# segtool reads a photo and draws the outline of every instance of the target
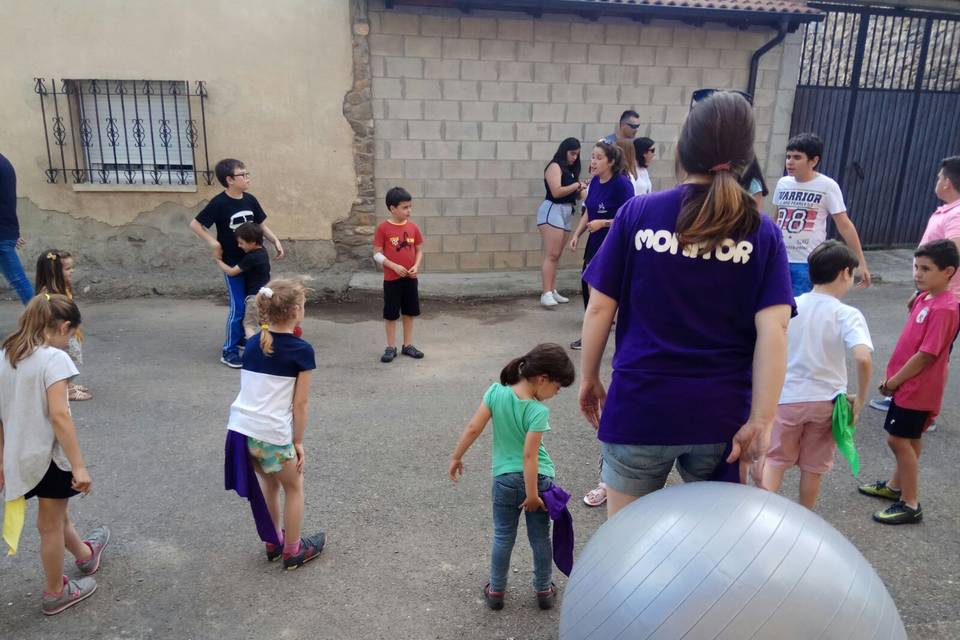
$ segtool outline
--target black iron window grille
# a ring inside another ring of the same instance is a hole
[[[960,91],[960,22],[955,19],[936,19],[914,15],[882,14],[871,15],[865,11],[853,10],[847,11],[840,10],[827,14],[826,20],[806,26],[799,85],[822,87],[851,87],[855,80],[859,88],[881,90],[914,90],[919,77],[923,91],[955,93]],[[858,67],[855,63],[858,57],[862,60]]]
[[[204,82],[141,80],[63,80],[35,78],[35,91],[39,98],[44,127],[48,165],[46,176],[49,183],[136,185],[195,185],[201,180],[211,186],[214,176],[210,169],[205,116],[206,86]]]

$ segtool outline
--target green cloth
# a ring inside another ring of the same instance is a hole
[[[496,476],[501,474],[523,472],[523,451],[527,432],[550,432],[549,419],[549,409],[542,403],[536,399],[521,400],[510,386],[493,383],[484,395],[483,402],[491,412],[493,422],[492,474]],[[541,441],[538,457],[538,474],[555,477],[555,467],[544,446]]]
[[[853,423],[853,414],[849,401],[844,393],[835,397],[832,424],[833,435],[839,451],[849,464],[852,474],[857,477],[860,469],[858,453],[855,444],[855,435],[856,429]]]

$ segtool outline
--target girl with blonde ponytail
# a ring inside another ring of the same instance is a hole
[[[71,417],[67,391],[68,381],[79,373],[65,350],[81,323],[80,311],[66,295],[42,293],[29,302],[20,318],[18,330],[4,340],[0,354],[0,487],[5,495],[3,535],[10,554],[16,553],[25,517],[25,500],[38,497],[37,524],[40,537],[40,553],[46,580],[40,603],[45,615],[56,614],[92,595],[97,581],[87,576],[73,581],[62,575],[65,549],[74,556],[78,570],[85,576],[94,574],[99,567],[102,552],[110,537],[109,529],[99,526],[85,539],[80,538],[68,516],[68,499],[80,493],[90,493],[92,481],[80,449],[76,429]]]
[[[674,464],[685,481],[716,479],[746,482],[747,474],[760,478],[786,367],[786,326],[794,306],[785,246],[778,227],[768,218],[760,215],[755,201],[737,182],[754,158],[754,120],[750,103],[735,93],[719,92],[694,105],[681,129],[677,152],[683,182],[675,188],[631,200],[620,210],[604,243],[583,276],[593,290],[583,325],[580,397],[581,412],[597,430],[603,456],[602,481],[606,483],[608,516],[632,501],[663,486]],[[600,380],[600,362],[615,315],[617,346],[609,395]]]
[[[258,532],[265,545],[267,560],[281,559],[286,570],[296,569],[319,555],[325,543],[325,535],[322,531],[301,537],[304,507],[303,473],[305,462],[304,439],[311,374],[316,367],[312,345],[293,334],[303,317],[306,291],[301,283],[289,280],[273,280],[259,290],[255,299],[262,330],[248,340],[243,357],[240,391],[230,409],[226,447],[226,488],[235,490],[250,501]],[[284,496],[282,509],[280,499],[281,488]],[[256,476],[262,480],[262,492]]]

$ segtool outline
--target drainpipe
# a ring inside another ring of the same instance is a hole
[[[789,20],[787,16],[783,16],[781,20],[779,30],[777,34],[774,38],[763,45],[753,53],[750,63],[748,84],[746,91],[752,98],[755,94],[760,58],[765,54],[784,40],[788,30],[789,24]]]

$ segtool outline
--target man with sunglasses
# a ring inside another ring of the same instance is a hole
[[[618,129],[603,139],[604,142],[611,144],[615,143],[617,139],[625,139],[632,140],[637,136],[640,125],[640,118],[638,113],[633,110],[626,110],[621,114]]]

